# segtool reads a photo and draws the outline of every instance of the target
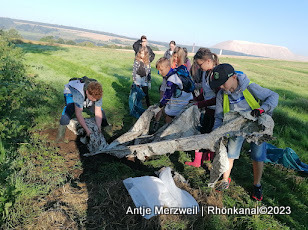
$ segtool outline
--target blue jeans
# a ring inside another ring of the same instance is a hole
[[[238,159],[240,155],[241,148],[245,139],[244,137],[240,136],[238,137],[233,137],[229,139],[228,144],[228,158],[234,159]],[[251,150],[250,155],[252,160],[259,162],[263,162],[266,158],[266,144],[264,141],[262,144],[258,145],[255,143],[251,142],[250,145]]]

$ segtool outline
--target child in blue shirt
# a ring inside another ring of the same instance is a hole
[[[166,89],[160,101],[160,108],[164,107],[164,111],[166,115],[166,123],[170,123],[174,117],[180,114],[185,108],[189,101],[193,99],[192,93],[185,92],[183,89],[183,84],[181,80],[177,75],[177,71],[181,70],[189,75],[187,68],[183,65],[184,63],[185,52],[182,48],[178,48],[180,49],[178,56],[178,60],[179,66],[177,69],[172,69],[171,66],[170,60],[164,57],[160,58],[157,62],[156,67],[161,75],[166,78]]]

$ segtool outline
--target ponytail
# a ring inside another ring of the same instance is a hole
[[[212,59],[214,63],[215,67],[216,66],[220,64],[219,61],[218,55],[214,53],[210,53],[212,54]]]
[[[211,52],[210,49],[206,48],[200,48],[197,52],[194,57],[194,61],[199,60],[197,59],[208,60],[208,59],[212,60],[215,66],[218,65],[219,65],[219,59],[217,54]]]

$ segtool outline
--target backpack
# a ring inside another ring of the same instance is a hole
[[[89,77],[85,76],[81,78],[72,78],[68,81],[79,80],[80,80],[81,83],[85,83],[84,88],[85,89],[87,89],[88,84],[91,82],[97,82],[97,80],[95,79],[87,78]]]
[[[176,73],[182,82],[183,86],[183,91],[190,93],[194,91],[195,89],[195,84],[188,72],[186,67],[184,66],[179,66],[179,67],[175,69]]]
[[[146,76],[146,72],[144,63],[142,62],[141,61],[138,69],[136,73],[141,77],[145,77]]]

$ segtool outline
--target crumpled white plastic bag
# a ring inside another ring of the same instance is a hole
[[[138,208],[142,207],[151,209],[151,213],[144,215],[144,218],[149,219],[157,214],[155,211],[155,207],[181,208],[197,208],[199,212],[199,206],[197,202],[188,192],[181,189],[176,186],[172,177],[171,173],[171,169],[172,168],[168,167],[160,173],[159,178],[152,176],[147,176],[132,178],[126,178],[123,182],[131,197],[136,207]]]

